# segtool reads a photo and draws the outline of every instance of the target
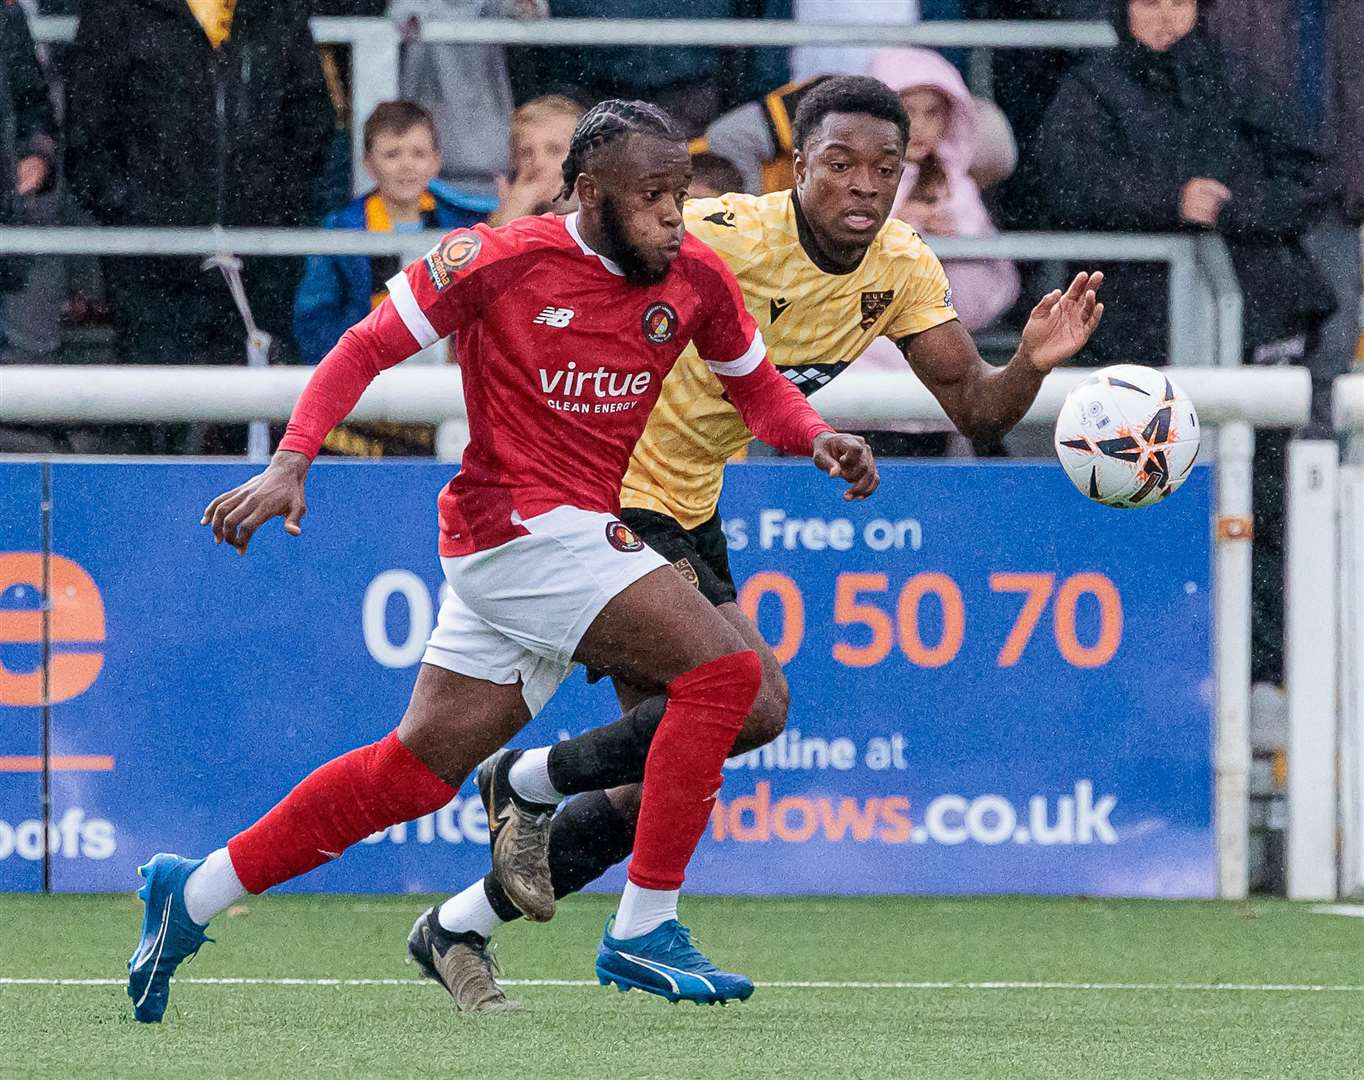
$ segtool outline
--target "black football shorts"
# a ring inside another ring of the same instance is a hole
[[[673,518],[653,511],[624,507],[620,516],[622,521],[653,549],[672,563],[685,579],[698,588],[706,599],[716,606],[736,601],[736,590],[730,571],[726,542],[719,514],[693,529],[685,529]]]

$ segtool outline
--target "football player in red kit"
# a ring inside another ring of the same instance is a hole
[[[822,470],[849,483],[845,497],[865,498],[879,481],[863,440],[832,431],[765,357],[765,346],[730,270],[709,248],[684,234],[682,211],[691,170],[684,137],[666,113],[645,103],[612,100],[592,108],[579,122],[564,169],[582,209],[569,217],[526,218],[499,229],[458,230],[388,283],[389,298],[343,336],[314,372],[267,470],[212,501],[203,515],[217,539],[244,554],[255,530],[278,515],[295,535],[305,510],[304,479],[315,452],[378,372],[457,330],[471,438],[460,471],[439,497],[441,563],[449,585],[407,709],[395,732],[316,769],[261,819],[202,860],[160,853],[142,868],[145,918],[127,983],[138,1020],[158,1022],[166,1009],[171,973],[203,944],[208,920],[244,894],[260,892],[318,867],[367,835],[444,807],[473,767],[506,742],[543,706],[576,661],[637,684],[666,686],[668,703],[649,755],[629,882],[601,948],[643,961],[641,987],[670,997],[719,1002],[753,992],[747,977],[719,970],[694,948],[676,917],[677,892],[722,780],[721,765],[758,692],[762,672],[756,654],[703,597],[617,518],[622,477],[665,375],[688,342],[694,342],[755,434],[786,452],[810,455]],[[460,950],[476,962],[461,977],[486,975],[489,993],[498,994],[486,955]]]

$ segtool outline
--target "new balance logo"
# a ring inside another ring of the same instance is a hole
[[[548,306],[541,311],[533,320],[533,324],[544,325],[557,328],[562,328],[568,326],[575,313],[573,309]]]

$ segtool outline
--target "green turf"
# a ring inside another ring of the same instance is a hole
[[[516,1077],[726,1077],[1125,1078],[1356,1078],[1364,1076],[1364,991],[1201,991],[1164,988],[1177,983],[1364,985],[1364,920],[1323,916],[1280,901],[1244,905],[1015,898],[712,900],[688,897],[683,912],[713,956],[753,975],[761,985],[750,1003],[723,1009],[678,1005],[595,987],[516,987],[527,1008],[521,1013],[480,1018],[453,1015],[441,990],[432,984],[358,987],[179,985],[163,1026],[136,1025],[121,987],[0,986],[0,1076],[85,1077]],[[421,897],[283,897],[256,901],[214,924],[217,941],[183,971],[194,977],[407,978],[413,971],[401,962],[403,941]],[[8,897],[0,897],[0,977],[118,977],[132,948],[140,906],[128,897]],[[501,935],[499,955],[509,978],[591,979],[592,957],[609,904],[600,897],[567,901],[552,927],[512,926]],[[993,981],[1160,984],[1160,989],[784,989],[761,986],[762,980]]]

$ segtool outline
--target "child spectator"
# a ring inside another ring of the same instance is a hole
[[[982,236],[996,233],[970,169],[977,152],[977,112],[972,98],[956,68],[935,51],[918,48],[878,49],[869,72],[897,92],[912,120],[904,170],[892,215],[907,222],[927,236]],[[962,325],[973,332],[988,325],[1011,307],[1019,293],[1019,274],[1011,261],[991,259],[963,260],[943,260]]]
[[[323,228],[405,232],[453,229],[481,222],[493,208],[492,199],[467,194],[438,179],[440,156],[432,114],[409,100],[381,103],[364,123],[364,164],[377,187],[324,219]],[[300,358],[311,365],[318,362],[350,326],[359,321],[386,296],[384,284],[400,267],[400,258],[396,255],[376,257],[323,255],[309,257],[297,294],[294,315],[294,334]]]
[[[869,74],[896,90],[911,120],[904,169],[892,213],[926,236],[978,236],[996,233],[970,169],[978,153],[977,107],[956,68],[938,53],[921,47],[876,50]],[[989,325],[1012,306],[1021,288],[1017,269],[1010,260],[942,260],[951,288],[951,300],[964,327],[973,332]],[[946,423],[901,421],[866,434],[879,456],[934,456],[965,451],[965,443]],[[905,360],[896,345],[883,337],[874,342],[857,362],[860,370],[904,371]],[[999,448],[990,442],[974,446],[978,455],[995,454]]]
[[[511,177],[499,177],[497,181],[498,206],[488,223],[499,226],[521,217],[551,212],[566,215],[576,208],[571,201],[555,200],[563,184],[562,165],[579,118],[585,111],[584,105],[568,97],[550,94],[530,100],[516,109],[510,119],[510,153],[513,171]]]

